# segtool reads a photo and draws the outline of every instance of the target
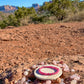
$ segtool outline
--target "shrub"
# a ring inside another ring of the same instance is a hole
[[[30,23],[31,21],[30,17],[34,17],[36,14],[36,12],[34,8],[29,8],[31,9],[23,7],[21,9],[19,6],[17,11],[15,11],[15,13],[10,15],[2,21],[0,22],[0,26],[1,28],[5,28],[7,26],[14,26],[27,25],[29,21]]]
[[[68,9],[72,7],[71,2],[72,4],[71,0],[52,0],[52,3],[48,3],[43,6],[42,6],[41,10],[44,9],[42,10],[47,11],[50,12],[52,15],[57,16],[55,17],[59,20],[63,20],[65,18],[66,14],[65,9]]]
[[[23,26],[27,25],[31,22],[32,22],[30,18],[30,16],[26,16],[26,17],[20,19],[20,25]]]
[[[8,26],[20,26],[20,21],[13,15],[9,15],[7,19],[8,21]]]
[[[20,22],[14,15],[10,15],[2,21],[0,22],[0,26],[2,29],[6,27],[7,26],[20,26]]]
[[[6,27],[6,24],[4,22],[0,21],[0,29],[2,29]]]
[[[73,14],[67,17],[64,21],[64,22],[75,21],[84,21],[84,11],[80,11],[82,12],[79,12],[75,14]]]
[[[36,14],[36,13],[35,9],[31,7],[32,8],[28,8],[22,7],[21,9],[19,6],[17,12],[16,10],[14,14],[16,18],[21,19],[19,18],[23,18],[30,15],[31,14],[32,15]]]

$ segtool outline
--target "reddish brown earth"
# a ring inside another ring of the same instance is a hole
[[[49,61],[56,60],[61,61],[61,60],[68,64],[69,66],[70,67],[75,69],[77,74],[78,73],[81,77],[81,80],[84,81],[84,22],[77,22],[73,23],[66,23],[48,24],[36,24],[38,25],[31,24],[31,25],[14,28],[12,26],[12,28],[0,30],[0,73],[1,73],[0,77],[6,77],[7,75],[6,71],[11,70],[11,72],[17,71],[17,76],[18,77],[14,76],[13,80],[21,78],[21,70],[27,68],[32,65],[39,62],[44,61]],[[84,82],[80,83],[83,84],[83,83]]]

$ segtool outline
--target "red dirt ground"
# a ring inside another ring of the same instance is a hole
[[[4,72],[8,71],[6,70],[12,70],[12,72],[16,70],[18,73],[19,71],[19,75],[13,79],[21,78],[20,72],[23,68],[27,68],[32,65],[39,62],[44,61],[58,60],[61,61],[61,60],[68,64],[71,67],[75,69],[77,73],[81,75],[81,80],[83,80],[84,82],[84,22],[76,22],[72,23],[65,23],[47,24],[31,24],[31,25],[14,28],[0,30],[0,72],[3,77],[4,77],[8,74]],[[17,72],[16,76],[18,74]]]

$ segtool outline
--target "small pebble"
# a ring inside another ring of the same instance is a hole
[[[64,63],[63,66],[64,67],[68,67],[68,65]]]
[[[58,65],[61,69],[63,67],[62,64],[58,64]]]
[[[64,70],[65,72],[69,72],[69,68],[65,68]]]
[[[74,79],[76,76],[76,74],[72,74],[74,75],[70,76],[71,79]]]
[[[69,70],[69,69],[68,65],[64,63],[63,65],[64,71],[68,72]]]
[[[38,66],[34,65],[33,64],[32,69],[34,69]]]
[[[57,61],[56,61],[57,64],[61,62]]]
[[[77,81],[76,80],[72,80],[71,83],[72,84],[77,84]]]
[[[46,80],[45,84],[51,84],[51,80]]]
[[[77,74],[73,74],[75,75],[70,76],[70,78],[76,80],[80,80],[80,76]]]
[[[44,62],[41,62],[41,65],[44,65]]]
[[[28,71],[24,71],[24,76],[27,76],[28,75]]]
[[[16,84],[17,82],[15,79],[14,83]]]
[[[55,65],[57,64],[55,60],[54,59],[52,63]]]
[[[63,82],[59,83],[62,84],[66,84]]]
[[[73,69],[71,69],[71,72],[75,72],[75,70]]]
[[[28,82],[30,82],[32,81],[28,79],[27,83]]]
[[[80,76],[78,76],[73,79],[75,80],[80,80]]]
[[[61,78],[57,78],[57,82],[60,83],[61,83]]]
[[[23,84],[29,84],[29,83],[25,81]]]
[[[21,84],[22,84],[26,81],[26,77],[23,77],[21,80]]]
[[[61,82],[64,82],[64,79],[61,79]]]

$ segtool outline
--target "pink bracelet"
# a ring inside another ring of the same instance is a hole
[[[39,73],[42,75],[54,75],[58,73],[59,72],[59,68],[58,68],[51,66],[44,66],[40,68],[39,69]],[[49,68],[54,69],[55,72],[51,73],[45,73],[40,70],[44,68]]]

